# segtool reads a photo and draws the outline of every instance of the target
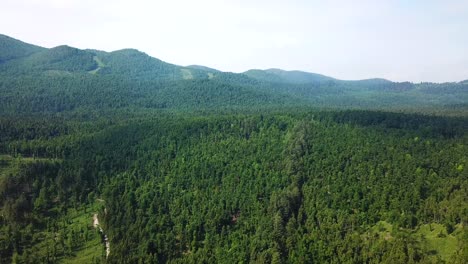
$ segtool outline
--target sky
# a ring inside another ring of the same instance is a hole
[[[464,0],[381,0],[327,1],[305,0],[165,0],[1,0],[0,15],[0,33],[34,44],[49,48],[64,44],[82,49],[89,48],[110,51],[126,48],[135,48],[161,60],[180,65],[203,65],[224,71],[241,72],[251,69],[281,68],[287,70],[299,70],[318,73],[346,80],[352,80],[378,77],[395,81],[432,82],[448,82],[468,79],[468,1]]]

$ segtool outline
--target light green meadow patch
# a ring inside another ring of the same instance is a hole
[[[181,69],[181,71],[183,79],[193,79],[193,76],[190,70],[188,69]]]
[[[88,72],[95,75],[100,69],[107,66],[96,56],[94,56],[93,59],[98,65],[99,66],[95,69]]]
[[[420,226],[416,233],[418,238],[420,238],[421,243],[429,252],[433,252],[440,256],[444,260],[448,262],[453,254],[456,252],[459,240],[458,236],[461,232],[461,228],[458,224],[455,231],[451,234],[447,234],[446,228],[442,224],[433,223],[431,224],[427,224]]]

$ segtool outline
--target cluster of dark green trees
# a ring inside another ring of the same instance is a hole
[[[14,257],[23,260],[34,258],[50,262],[59,261],[85,241],[83,229],[74,231],[76,246],[66,245],[67,235],[62,237],[63,243],[52,237],[38,238],[48,240],[52,246],[30,251],[39,240],[30,240],[31,234],[60,226],[60,215],[74,207],[81,211],[96,198],[104,200],[100,210],[102,224],[111,242],[111,253],[107,261],[113,263],[165,263],[232,263],[239,262],[278,263],[408,263],[415,262],[438,263],[466,263],[468,196],[466,118],[448,118],[374,112],[311,112],[298,111],[287,114],[162,115],[111,121],[75,122],[58,119],[47,123],[2,119],[2,135],[8,135],[8,126],[16,136],[2,142],[2,150],[14,160],[21,156],[37,157],[35,162],[23,162],[18,169],[2,176],[0,185],[2,218],[0,258],[6,262]],[[424,239],[414,231],[426,224],[443,225],[446,231],[445,236],[455,237],[458,243],[447,258],[425,246]],[[370,231],[383,220],[395,227],[386,239]],[[35,130],[25,128],[31,125]]]

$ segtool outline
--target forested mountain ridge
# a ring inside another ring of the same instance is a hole
[[[12,59],[15,59],[27,56],[40,51],[44,49],[44,48],[37,46],[29,44],[23,42],[7,36],[0,34],[0,63],[2,63]]]
[[[286,71],[279,69],[269,69],[265,70],[249,70],[243,73],[252,78],[267,82],[274,82],[294,84],[299,84],[319,82],[323,82],[332,81],[336,80],[336,79],[326,76],[318,74],[299,71]]]
[[[270,108],[279,106],[295,107],[299,106],[334,109],[373,109],[397,111],[402,109],[408,111],[421,112],[465,114],[467,110],[468,94],[468,86],[466,82],[437,84],[433,83],[416,84],[408,82],[397,83],[382,79],[374,79],[355,81],[345,81],[318,74],[296,71],[284,71],[279,69],[253,70],[238,74],[218,71],[207,67],[194,65],[185,67],[167,63],[134,49],[127,49],[110,52],[94,50],[82,50],[66,46],[60,46],[47,49],[24,43],[2,35],[0,42],[0,89],[1,112],[6,114],[17,112],[31,113],[36,112],[74,112],[84,110],[126,108],[142,109],[199,110]],[[31,103],[24,104],[25,99]]]
[[[22,57],[5,63],[2,68],[7,72],[20,71],[24,74],[35,73],[39,73],[53,71],[60,71],[68,73],[80,73],[87,72],[97,67],[97,63],[93,59],[94,55],[91,53],[64,45],[48,49],[47,49],[32,53],[31,55]]]

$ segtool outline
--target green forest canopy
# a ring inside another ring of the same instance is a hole
[[[397,83],[380,79],[357,81],[343,81],[317,74],[276,70],[249,71],[244,74],[226,73],[200,66],[183,67],[166,63],[131,49],[112,52],[81,50],[66,46],[46,49],[0,35],[0,263],[272,263],[466,263],[468,259],[468,150],[467,83],[423,84]],[[109,239],[110,255],[106,254],[104,235]],[[97,215],[102,232],[92,224]]]

